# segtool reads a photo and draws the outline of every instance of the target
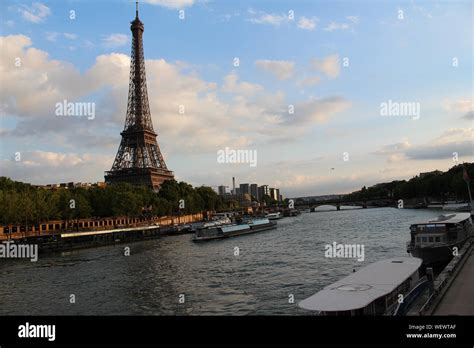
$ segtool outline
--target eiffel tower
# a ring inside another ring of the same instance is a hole
[[[111,170],[105,172],[105,181],[109,184],[120,182],[127,182],[132,184],[145,185],[150,187],[157,192],[162,182],[175,178],[172,171],[168,170],[157,142],[157,134],[154,132],[148,100],[143,44],[142,38],[145,27],[138,17],[138,0],[136,6],[136,18],[131,22],[132,42],[129,88],[127,111],[124,130],[120,133],[122,137],[120,145],[113,164]]]

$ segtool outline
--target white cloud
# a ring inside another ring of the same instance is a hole
[[[286,124],[304,125],[305,126],[312,124],[325,122],[329,120],[329,118],[338,113],[345,111],[351,106],[350,102],[342,97],[327,97],[320,99],[313,99],[300,103],[295,106],[295,117],[289,118],[287,119]]]
[[[63,33],[63,36],[67,39],[71,40],[75,40],[77,37],[77,35],[72,33]]]
[[[320,83],[321,79],[319,76],[316,76],[312,77],[307,77],[297,82],[297,85],[301,87],[309,87],[317,84]]]
[[[58,38],[59,37],[63,37],[69,40],[73,40],[77,39],[78,36],[76,34],[70,33],[66,33],[50,32],[46,32],[45,36],[47,41],[55,42]]]
[[[461,98],[456,100],[447,100],[443,101],[442,105],[445,110],[449,112],[458,113],[463,113],[462,118],[470,121],[474,119],[474,100],[466,98]]]
[[[359,22],[359,17],[357,16],[346,16],[346,19],[355,24],[358,24]]]
[[[474,155],[473,146],[474,132],[474,128],[460,129],[462,128],[454,128],[443,132],[437,137],[425,143],[415,145],[406,140],[399,143],[386,145],[374,153],[380,155],[387,157],[387,162],[398,162],[406,160],[452,160],[453,153],[457,153],[459,158],[472,159]]]
[[[281,25],[282,23],[286,23],[289,22],[289,17],[285,14],[265,13],[267,12],[261,11],[256,11],[252,9],[248,9],[248,12],[250,15],[252,17],[247,20],[255,24],[266,24],[271,25],[277,27]]]
[[[326,57],[322,59],[313,59],[311,62],[312,68],[317,71],[324,73],[329,78],[333,79],[339,76],[340,70],[339,57],[337,54],[333,54]]]
[[[345,23],[330,22],[323,30],[331,32],[333,31],[340,30],[346,30],[350,28],[349,24]]]
[[[124,34],[115,33],[107,36],[102,39],[102,41],[105,47],[109,47],[110,48],[123,46],[127,44],[129,39],[129,36]]]
[[[59,33],[57,32],[48,32],[44,35],[46,36],[46,40],[49,41],[54,42],[56,41],[58,36],[59,36]]]
[[[298,22],[298,28],[305,30],[312,30],[316,29],[317,24],[319,20],[319,19],[315,17],[309,18],[302,16]]]
[[[44,21],[46,17],[48,17],[51,13],[50,9],[45,5],[41,3],[37,2],[36,2],[29,6],[25,5],[21,5],[18,9],[24,19],[32,23],[39,23]]]
[[[399,162],[405,160],[407,158],[404,152],[410,148],[412,146],[409,141],[405,140],[401,142],[387,145],[384,146],[379,150],[374,153],[377,155],[385,156],[387,158],[387,162]]]
[[[359,22],[359,17],[357,16],[346,16],[346,22],[337,22],[331,21],[323,30],[331,32],[335,31],[340,30],[342,31],[352,29],[353,31],[355,24],[356,26]]]
[[[231,20],[231,19],[235,17],[239,17],[240,16],[240,12],[236,12],[232,13],[227,13],[223,15],[220,16],[221,21],[227,22]]]
[[[450,144],[462,141],[474,141],[474,128],[453,128],[443,132],[440,136],[434,139],[431,144],[434,145],[443,145]]]
[[[443,103],[443,108],[448,111],[451,111],[463,113],[469,112],[474,110],[474,100],[465,98],[467,99],[458,99],[453,101],[451,100],[445,100]]]
[[[2,169],[2,175],[21,181],[30,182],[34,184],[45,184],[65,182],[76,182],[80,181],[87,182],[92,182],[103,181],[103,178],[97,177],[97,173],[103,171],[103,166],[110,167],[114,158],[102,155],[86,153],[81,154],[70,152],[32,151],[21,152],[21,161],[5,160],[0,160],[0,166]]]
[[[81,78],[79,72],[70,64],[50,59],[47,53],[32,47],[30,38],[23,35],[11,35],[4,37],[0,37],[0,47],[2,47],[2,55],[0,55],[0,62],[2,74],[2,92],[0,96],[0,114],[11,114],[16,115],[20,118],[28,118],[38,114],[52,114],[54,110],[54,104],[60,100],[79,94],[86,89],[85,83]],[[14,69],[10,68],[10,61],[14,61],[15,57],[20,57],[21,65]]]
[[[152,5],[156,5],[164,7],[170,9],[181,9],[192,6],[195,2],[195,0],[144,0],[141,2],[147,3]]]
[[[234,71],[224,77],[224,84],[222,87],[223,92],[243,95],[252,96],[259,92],[263,91],[263,87],[261,85],[244,82],[238,82],[239,77]]]
[[[277,77],[280,80],[285,80],[290,78],[293,76],[295,63],[290,61],[268,60],[258,60],[254,63],[258,68],[270,73]]]

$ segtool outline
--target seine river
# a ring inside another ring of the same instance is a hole
[[[0,260],[0,315],[257,315],[310,314],[297,307],[296,303],[336,280],[369,263],[386,258],[406,255],[406,243],[409,239],[409,224],[439,215],[435,211],[383,208],[309,213],[279,220],[277,229],[229,239],[196,244],[191,241],[191,235],[183,235],[57,254],[41,254],[37,263],[26,260]],[[365,245],[365,260],[361,262],[351,259],[325,257],[325,245],[335,243]],[[124,256],[124,246],[130,246],[130,256]],[[75,303],[69,302],[75,297]]]

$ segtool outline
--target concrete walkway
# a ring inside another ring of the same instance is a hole
[[[436,315],[474,315],[474,252],[471,248],[471,253],[468,258],[444,296],[433,314]]]

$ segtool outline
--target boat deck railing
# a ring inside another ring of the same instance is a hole
[[[417,283],[405,297],[403,302],[399,303],[396,307],[393,313],[394,316],[406,315],[406,314],[413,302],[415,302],[417,298],[429,285],[429,281],[426,275],[419,279]]]
[[[434,288],[433,292],[417,313],[420,315],[432,315],[432,314],[442,299],[449,287],[452,283],[468,258],[474,246],[474,238],[469,238],[457,256],[455,256],[438,276],[434,282]]]

